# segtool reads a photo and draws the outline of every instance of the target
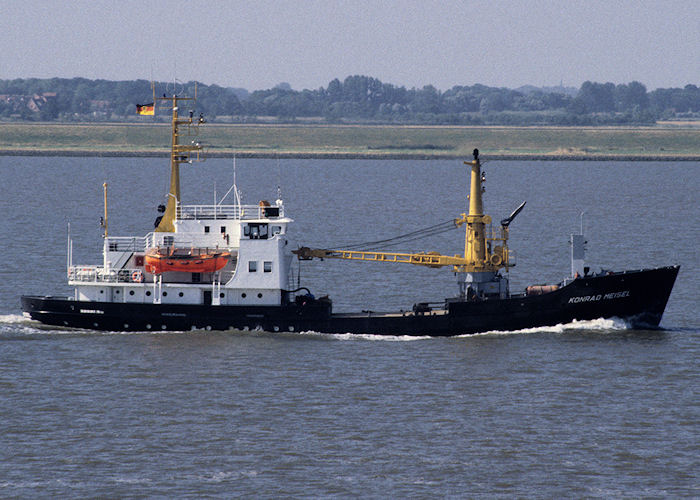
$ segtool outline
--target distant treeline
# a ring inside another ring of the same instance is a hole
[[[431,85],[418,89],[392,85],[367,76],[349,76],[342,81],[335,79],[324,89],[295,91],[287,84],[281,84],[271,89],[249,92],[243,89],[197,84],[197,111],[202,112],[211,120],[225,122],[280,122],[313,121],[331,123],[452,124],[477,125],[580,125],[647,124],[663,119],[700,117],[700,90],[696,85],[647,91],[644,85],[636,81],[626,84],[584,82],[578,90],[561,87],[542,88],[526,87],[515,90],[482,85],[456,86],[446,91],[440,91]],[[152,101],[151,83],[145,80],[121,81],[52,78],[0,80],[0,119],[44,121],[122,121],[135,119],[135,104],[146,104]],[[195,82],[181,84],[155,83],[157,95],[177,93],[195,96]],[[167,113],[160,113],[160,119],[168,119]]]

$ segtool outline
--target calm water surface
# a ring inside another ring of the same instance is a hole
[[[0,233],[6,243],[0,276],[0,497],[273,497],[591,497],[700,497],[699,313],[700,171],[691,163],[555,162],[486,162],[485,211],[498,221],[527,199],[527,206],[511,226],[511,247],[518,256],[511,283],[514,291],[532,283],[559,282],[569,271],[568,233],[578,231],[582,210],[591,268],[622,269],[681,264],[681,270],[659,331],[629,331],[617,320],[601,320],[519,332],[501,332],[449,339],[378,338],[373,336],[211,332],[115,334],[52,329],[21,318],[19,294],[65,294],[66,232],[70,221],[76,263],[99,263],[101,245],[102,181],[109,181],[110,235],[148,233],[167,188],[167,166],[164,159],[0,158]],[[454,218],[466,209],[467,172],[459,161],[379,161],[239,160],[236,174],[244,203],[275,199],[279,185],[299,244],[325,247],[382,239]],[[409,308],[415,301],[440,300],[457,292],[450,271],[371,263],[303,262],[300,280],[318,295],[330,294],[338,311]],[[233,172],[230,160],[211,160],[183,171],[184,203],[212,203],[230,188]],[[461,252],[464,234],[454,231],[395,250]]]

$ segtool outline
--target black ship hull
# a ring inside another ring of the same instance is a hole
[[[77,301],[73,299],[47,296],[22,296],[22,309],[33,319],[49,325],[109,331],[214,330],[260,330],[274,332],[303,332],[425,336],[454,336],[490,331],[508,331],[601,318],[621,318],[633,328],[653,328],[658,327],[679,270],[679,265],[648,270],[630,271],[578,278],[554,291],[538,295],[516,295],[506,299],[463,301],[450,299],[440,308],[419,307],[409,312],[385,313],[368,312],[347,314],[332,312],[331,301],[310,298],[279,306],[256,306],[157,304],[145,304]]]

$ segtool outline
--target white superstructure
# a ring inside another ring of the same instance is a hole
[[[103,266],[69,265],[68,272],[69,285],[75,286],[75,300],[126,303],[153,303],[231,305],[280,305],[284,299],[282,290],[287,289],[292,256],[286,230],[293,219],[286,217],[282,200],[277,200],[273,206],[264,201],[257,205],[177,205],[174,232],[152,232],[143,237],[105,237]],[[179,271],[151,273],[144,259],[150,250],[155,248],[188,249],[226,251],[230,253],[226,266],[215,272],[190,272]]]

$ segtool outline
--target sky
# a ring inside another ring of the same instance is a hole
[[[461,0],[379,0],[209,1],[193,0],[0,0],[0,79],[61,77],[118,80],[196,81],[251,90],[266,89],[286,81],[296,90],[326,87],[332,79],[364,74],[394,85],[419,88],[430,84],[444,91],[456,85],[484,85],[514,88],[524,85],[578,87],[585,81],[623,83],[639,81],[650,89],[700,84],[700,0],[557,0]]]

